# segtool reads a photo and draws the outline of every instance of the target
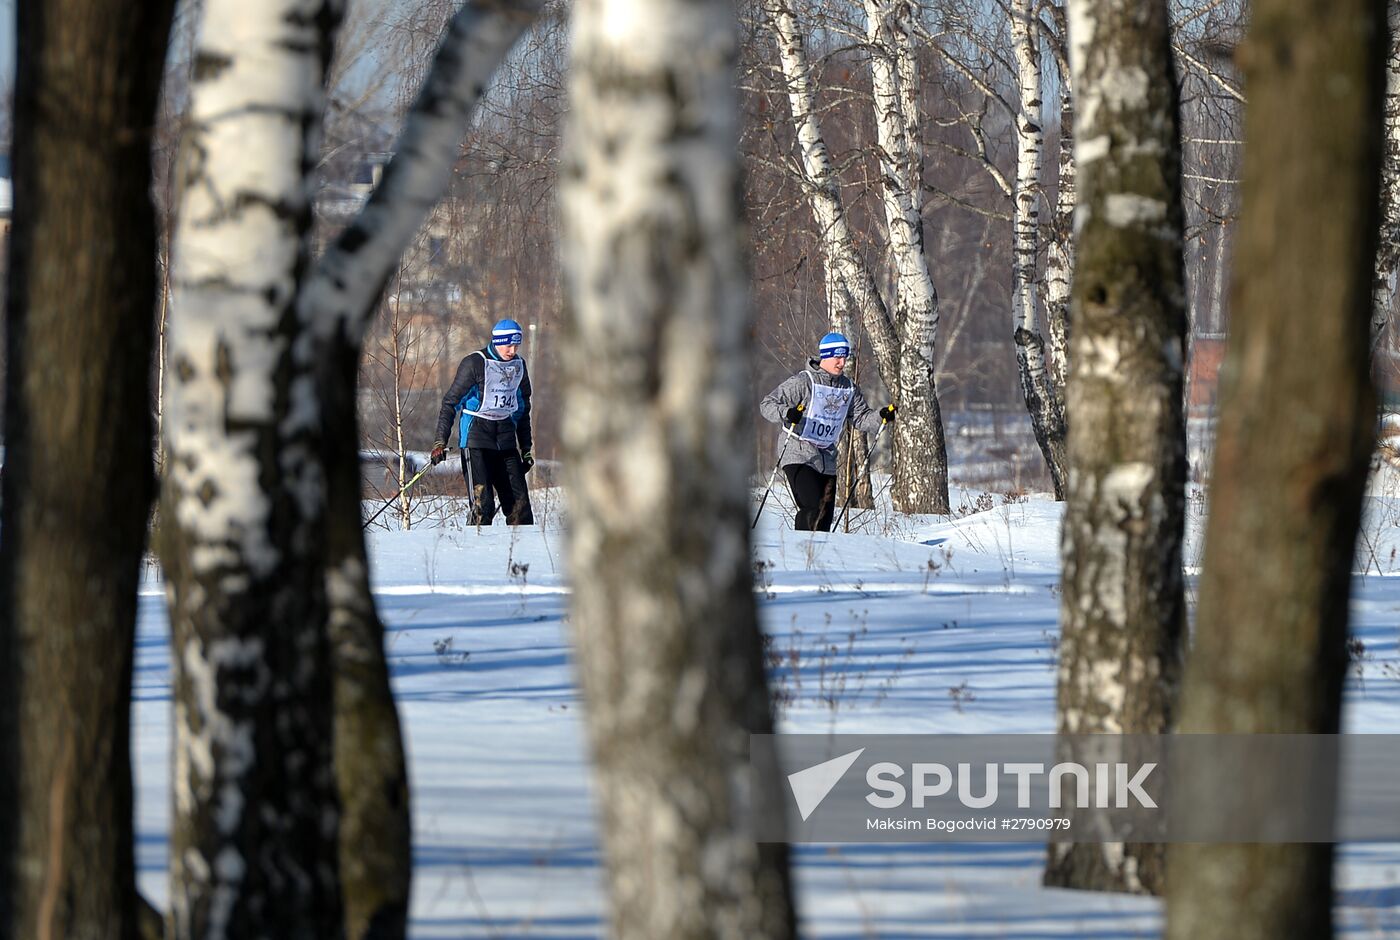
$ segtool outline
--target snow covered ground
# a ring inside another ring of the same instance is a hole
[[[531,530],[465,529],[449,520],[406,532],[372,532],[375,584],[411,760],[416,839],[412,934],[419,938],[501,937],[586,938],[604,932],[601,866],[578,701],[571,671],[558,499],[554,491],[536,496],[545,524]],[[970,491],[954,496],[969,512],[955,519],[900,517],[885,509],[857,515],[862,534],[793,533],[783,492],[776,493],[755,532],[756,593],[773,647],[775,688],[782,699],[781,730],[804,732],[1047,733],[1053,731],[1059,508],[1043,496],[1017,501]],[[795,858],[803,936],[826,938],[906,937],[1107,938],[1157,936],[1161,907],[1153,900],[1040,888],[1043,849],[1037,845],[991,844],[797,846]],[[1346,726],[1352,732],[1393,732],[1400,727],[1400,490],[1389,477],[1377,485],[1358,559],[1352,614],[1366,653],[1348,683]],[[166,897],[171,693],[164,600],[159,582],[143,585],[137,657],[134,751],[138,790],[138,846],[141,888],[160,905]],[[1339,924],[1348,937],[1400,937],[1400,844],[1356,844],[1342,847],[1337,904]],[[1197,564],[1203,505],[1193,500],[1188,565]]]

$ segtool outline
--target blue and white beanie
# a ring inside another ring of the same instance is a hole
[[[502,319],[495,324],[492,330],[491,344],[495,347],[507,345],[520,345],[523,338],[523,330],[520,324],[512,319]]]
[[[823,360],[834,357],[850,357],[850,344],[848,339],[840,333],[832,332],[821,337],[819,348],[819,359]]]

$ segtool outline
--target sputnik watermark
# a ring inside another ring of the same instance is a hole
[[[751,740],[754,773],[779,780],[784,810],[756,813],[755,824],[763,841],[834,842],[908,841],[1285,842],[1400,839],[1400,736],[1278,735],[969,735],[959,736],[755,735]]]
[[[1041,763],[987,763],[975,769],[972,763],[958,763],[955,771],[943,763],[913,763],[910,768],[911,786],[907,788],[899,781],[905,774],[905,767],[891,762],[879,762],[866,771],[866,780],[873,792],[866,796],[866,801],[875,808],[892,809],[909,802],[915,808],[924,808],[928,800],[945,796],[951,792],[956,778],[956,798],[963,807],[982,810],[997,804],[1001,793],[999,782],[1003,775],[1016,778],[1016,809],[1032,809],[1032,786],[1035,778],[1046,775],[1046,766]],[[1135,769],[1127,763],[1096,763],[1090,766],[1073,762],[1062,762],[1052,766],[1048,774],[1048,807],[1052,809],[1129,808],[1135,799],[1137,806],[1157,809],[1157,804],[1143,788],[1143,784],[1158,765],[1150,761]],[[982,790],[977,795],[973,792],[978,771],[982,772]],[[1074,782],[1072,801],[1067,802],[1065,797],[1068,781]]]
[[[864,776],[870,791],[864,798],[873,808],[891,809],[907,805],[923,810],[929,801],[954,792],[959,803],[969,809],[984,809],[998,804],[1001,777],[1008,776],[1015,780],[1016,809],[1032,809],[1032,786],[1035,778],[1047,775],[1044,763],[987,763],[975,769],[973,763],[958,763],[955,768],[936,762],[917,762],[907,768],[911,786],[904,786],[905,766],[884,760],[869,767]],[[1072,762],[1053,764],[1048,773],[1048,808],[1064,809],[1066,791],[1073,795],[1072,808],[1129,808],[1134,800],[1138,806],[1156,809],[1158,805],[1142,786],[1158,765],[1150,761],[1134,770],[1128,763],[1098,763],[1091,766]],[[786,776],[802,820],[807,820],[866,749],[862,748]],[[983,773],[981,793],[973,792],[978,769]],[[906,828],[901,825],[873,826],[869,828]]]
[[[801,819],[806,821],[840,781],[850,767],[865,749],[861,748],[841,756],[827,760],[787,776]]]

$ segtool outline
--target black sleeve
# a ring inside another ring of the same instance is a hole
[[[532,449],[531,399],[532,393],[532,388],[527,365],[520,388],[522,403],[522,410],[516,421],[516,432],[519,449],[522,454]]]
[[[443,398],[438,418],[434,440],[450,444],[448,437],[460,403],[473,386],[481,382],[481,369],[474,364],[479,357],[473,354],[461,359],[453,381]]]

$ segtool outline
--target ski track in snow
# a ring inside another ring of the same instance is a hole
[[[422,939],[475,937],[592,938],[605,933],[602,871],[566,622],[568,590],[562,571],[562,536],[556,515],[536,530],[427,528],[371,534],[374,582],[410,757],[415,825],[415,876],[411,936]],[[754,536],[755,588],[765,627],[784,659],[773,682],[794,700],[781,716],[780,730],[815,733],[1052,733],[1060,507],[1044,498],[1009,503],[954,520],[894,516],[886,510],[853,515],[871,534],[810,534],[787,529],[788,508],[779,492]],[[1042,846],[1037,844],[932,844],[795,846],[794,857],[804,938],[1140,938],[1160,934],[1160,904],[1151,899],[1041,888]],[[1400,579],[1400,499],[1373,500],[1354,589],[1353,626],[1369,657],[1348,679],[1346,727],[1350,732],[1390,733],[1400,726]],[[165,904],[169,819],[170,702],[168,632],[161,584],[142,585],[133,713],[140,887],[158,906]],[[1400,937],[1400,844],[1349,844],[1339,849],[1337,923],[1344,937]],[[1186,564],[1199,564],[1201,511],[1193,501]]]

